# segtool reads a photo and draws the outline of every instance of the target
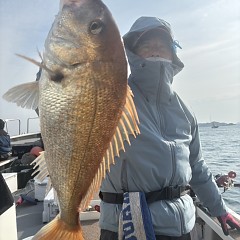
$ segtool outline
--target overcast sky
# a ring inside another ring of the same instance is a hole
[[[127,32],[134,21],[141,16],[157,16],[171,23],[175,37],[180,43],[183,49],[178,51],[179,56],[185,65],[183,71],[176,76],[174,82],[175,89],[187,104],[192,108],[200,122],[218,121],[231,122],[240,122],[240,9],[240,0],[137,0],[105,0],[104,2],[110,9],[122,35]],[[38,67],[17,57],[14,53],[20,53],[38,60],[37,48],[42,52],[45,39],[54,19],[58,11],[59,0],[0,0],[0,97],[11,87],[18,84],[35,80]],[[37,117],[34,111],[22,109],[0,98],[0,118],[7,119],[21,118],[22,126],[22,132],[26,132],[27,117]],[[38,124],[35,119],[30,121],[30,131]]]

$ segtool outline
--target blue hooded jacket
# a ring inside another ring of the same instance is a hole
[[[144,31],[158,27],[164,27],[169,33],[173,39],[170,27],[168,23],[160,19],[152,17],[140,17],[133,25],[128,33],[123,37],[131,71],[129,78],[129,83],[134,95],[134,100],[137,110],[140,122],[140,132],[142,133],[135,138],[131,138],[131,146],[125,145],[126,151],[120,151],[120,158],[116,158],[116,164],[112,166],[101,186],[101,192],[120,193],[125,191],[134,192],[145,192],[157,191],[169,186],[185,186],[189,184],[202,202],[209,210],[213,216],[219,216],[226,213],[226,208],[212,175],[204,160],[202,155],[197,122],[194,115],[183,102],[173,89],[172,84],[174,75],[181,71],[184,65],[173,51],[173,63],[162,61],[149,61],[134,54],[131,50],[131,41]],[[149,204],[155,235],[180,236],[191,231],[195,223],[195,207],[192,199],[189,195],[185,195],[179,198],[171,200],[161,200]],[[116,232],[118,231],[119,214],[123,206],[101,202],[100,228]]]

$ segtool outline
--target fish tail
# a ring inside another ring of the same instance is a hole
[[[80,226],[80,224],[74,227],[72,227],[66,224],[58,215],[58,216],[45,226],[41,228],[39,232],[31,239],[34,240],[80,240],[84,240],[82,230]]]

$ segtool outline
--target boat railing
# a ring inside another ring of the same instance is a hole
[[[21,135],[9,137],[11,138],[11,143],[14,144],[20,141],[25,141],[23,140],[27,141],[27,140],[31,141],[36,140],[41,138],[41,133],[39,132],[34,133],[22,134]]]
[[[29,129],[30,121],[37,119],[39,119],[39,117],[30,117],[32,118],[28,118],[27,121],[27,133],[29,133]]]
[[[197,220],[195,227],[199,229],[200,228],[202,229],[197,231],[201,233],[199,237],[192,238],[198,240],[202,239],[207,240],[230,240],[239,239],[240,234],[239,234],[238,230],[232,230],[228,229],[230,234],[228,236],[224,235],[224,234],[220,225],[217,219],[213,217],[211,217],[203,206],[199,205],[196,206],[196,211],[197,219],[200,218],[202,221]],[[232,214],[234,218],[238,221],[240,220],[240,215],[228,207],[228,212]]]
[[[22,126],[21,120],[19,119],[8,119],[4,120],[5,124],[5,129],[8,133],[9,131],[9,123],[12,122],[18,122],[17,130],[18,134],[17,134],[18,136],[24,134],[29,134],[30,132],[30,123],[34,120],[39,119],[39,117],[29,117],[27,120],[27,129],[26,133],[23,133],[21,128]]]
[[[21,132],[21,120],[19,119],[6,119],[5,121],[4,119],[6,131],[9,132],[8,122],[9,124],[9,122],[18,121],[18,133],[20,136]]]

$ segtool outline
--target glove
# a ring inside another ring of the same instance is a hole
[[[227,214],[217,217],[217,218],[221,225],[223,231],[225,235],[229,235],[229,233],[228,229],[227,224],[232,228],[230,229],[235,229],[240,230],[240,223],[238,223],[230,213],[225,213]]]

